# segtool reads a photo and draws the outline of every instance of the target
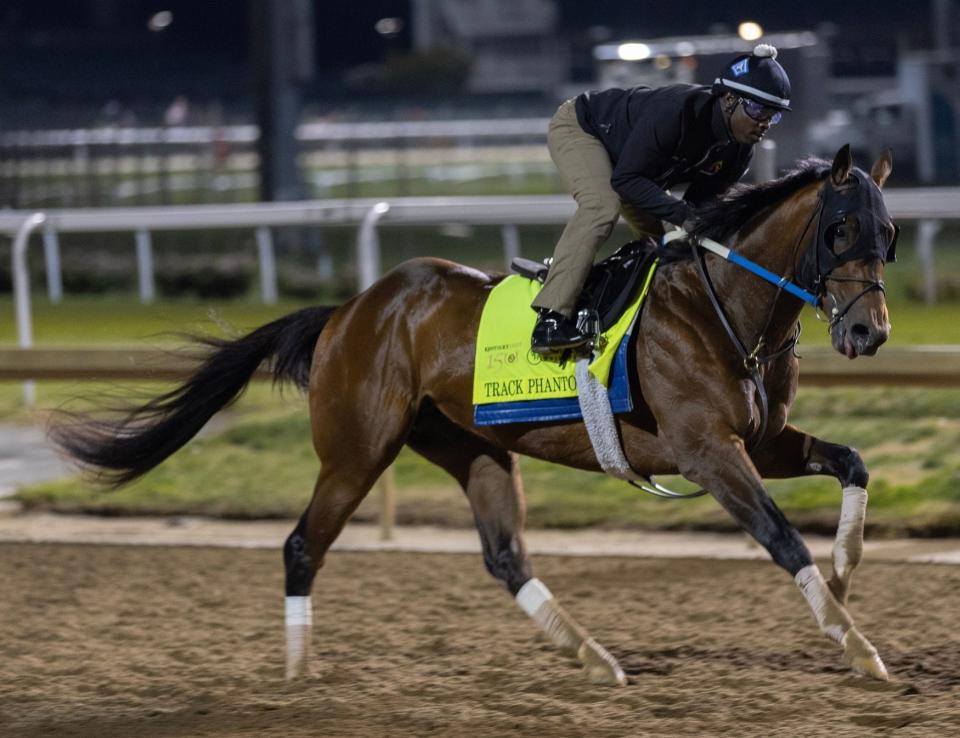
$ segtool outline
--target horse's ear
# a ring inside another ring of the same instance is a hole
[[[838,152],[832,165],[831,172],[831,180],[835,186],[839,186],[845,183],[853,167],[853,162],[849,144],[845,144]]]
[[[881,190],[892,172],[892,152],[890,148],[886,148],[877,160],[873,165],[870,173],[871,177]]]

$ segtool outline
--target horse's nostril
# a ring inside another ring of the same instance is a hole
[[[854,335],[858,337],[865,338],[870,335],[870,330],[864,325],[859,323],[855,323],[851,329],[851,331]]]

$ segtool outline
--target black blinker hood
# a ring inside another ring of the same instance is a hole
[[[821,201],[815,240],[811,247],[803,252],[796,274],[798,285],[818,294],[823,288],[824,278],[837,267],[850,261],[879,259],[885,263],[895,260],[895,248],[899,229],[895,226],[895,235],[888,245],[888,225],[891,221],[888,214],[879,189],[868,176],[857,170],[853,170],[844,185],[834,186],[828,177],[818,195]],[[856,241],[838,255],[830,248],[828,235],[833,227],[844,223],[848,216],[857,216],[859,231]]]

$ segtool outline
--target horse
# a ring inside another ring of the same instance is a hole
[[[582,421],[476,426],[473,421],[471,393],[476,333],[486,296],[504,277],[436,258],[419,258],[403,263],[341,306],[305,307],[234,340],[206,339],[209,353],[197,371],[180,386],[118,416],[91,413],[56,418],[50,436],[75,461],[115,487],[141,476],[187,443],[215,413],[237,398],[261,363],[270,360],[276,381],[289,381],[307,391],[313,444],[320,466],[310,502],[283,546],[285,574],[286,678],[297,678],[309,665],[313,583],[329,549],[354,510],[405,445],[448,472],[461,486],[472,508],[486,568],[559,649],[578,658],[591,682],[623,686],[627,679],[616,658],[567,611],[534,572],[524,542],[525,502],[517,457],[525,455],[585,470],[601,470]],[[657,270],[633,337],[631,381],[635,409],[617,417],[616,424],[628,464],[639,474],[679,474],[706,490],[798,585],[824,635],[836,644],[854,671],[881,680],[889,678],[878,652],[857,627],[847,608],[852,575],[861,559],[869,471],[855,449],[812,436],[787,422],[798,384],[798,359],[792,350],[803,301],[713,255],[676,259]],[[826,315],[834,349],[850,358],[875,354],[890,332],[883,279],[886,262],[894,256],[896,233],[880,191],[893,168],[890,152],[883,152],[868,173],[855,167],[847,145],[830,161],[808,159],[779,179],[756,185],[737,185],[713,205],[701,209],[691,239],[706,236],[723,240],[737,253],[813,291]],[[829,580],[824,577],[799,534],[771,498],[762,479],[833,475],[842,487],[840,514]],[[747,355],[734,350],[737,340],[756,348]],[[716,315],[709,295],[722,302]]]

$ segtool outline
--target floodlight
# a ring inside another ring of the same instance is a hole
[[[173,20],[173,12],[164,10],[156,13],[148,19],[148,28],[150,31],[157,32],[165,30],[166,28],[170,26]]]
[[[763,29],[758,23],[751,21],[745,21],[739,24],[737,32],[740,38],[746,41],[754,41],[760,38],[763,34]]]
[[[649,57],[651,53],[650,47],[642,43],[625,43],[618,46],[618,55],[621,60],[628,61],[637,61],[645,59]]]

